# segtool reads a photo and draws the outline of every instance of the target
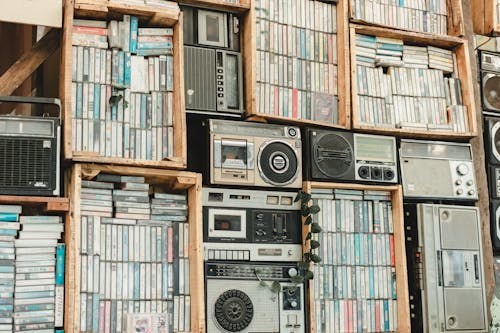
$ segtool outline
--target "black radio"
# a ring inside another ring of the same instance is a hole
[[[190,7],[183,7],[184,23],[184,41],[185,99],[187,112],[209,114],[224,114],[240,116],[243,112],[243,94],[242,63],[240,49],[239,18],[233,14]]]

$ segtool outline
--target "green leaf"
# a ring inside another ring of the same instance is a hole
[[[129,104],[128,101],[124,100],[123,102],[124,108],[128,108]]]
[[[304,260],[304,261],[308,263],[309,262],[311,261],[311,253],[305,253],[303,254]]]
[[[309,214],[304,222],[305,225],[310,225],[312,222],[312,218]]]
[[[281,284],[277,281],[275,281],[272,283],[271,290],[273,293],[277,293],[281,291]]]
[[[298,275],[296,276],[295,276],[291,278],[291,282],[295,284],[300,284],[304,282],[304,277],[299,275]]]
[[[309,206],[305,205],[302,205],[301,210],[301,215],[304,217],[306,217],[310,215],[310,210]]]
[[[299,269],[304,270],[308,270],[309,266],[309,263],[304,261],[302,261],[297,264]]]
[[[306,240],[311,240],[312,236],[312,234],[313,233],[309,232],[306,237]]]
[[[266,282],[261,280],[259,284],[259,285],[263,287],[267,287],[268,285]]]
[[[311,226],[311,232],[314,233],[319,233],[323,230],[322,229],[318,223],[312,223]]]
[[[299,190],[294,200],[294,202],[297,202],[301,200],[302,196],[302,191]]]
[[[311,214],[316,214],[320,212],[320,207],[317,205],[313,205],[309,207],[310,213]]]
[[[304,278],[307,280],[310,280],[314,278],[314,275],[312,271],[307,271],[305,274]]]
[[[315,262],[313,263],[317,263],[321,262],[321,258],[318,255],[311,253],[311,261]]]
[[[303,193],[302,201],[306,203],[308,203],[311,199],[311,197],[312,199],[311,194],[304,192]]]
[[[310,244],[311,249],[315,249],[319,247],[320,245],[320,243],[316,240],[312,240],[311,239]]]

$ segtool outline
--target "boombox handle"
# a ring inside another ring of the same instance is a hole
[[[23,103],[34,104],[49,105],[53,105],[57,106],[59,114],[57,118],[61,119],[61,103],[60,99],[56,98],[37,97],[17,96],[0,96],[0,102],[6,102]]]

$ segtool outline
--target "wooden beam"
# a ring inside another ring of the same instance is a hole
[[[0,77],[0,95],[10,95],[53,53],[59,48],[59,30],[56,29],[52,29],[38,42],[34,45],[32,49],[23,55]]]

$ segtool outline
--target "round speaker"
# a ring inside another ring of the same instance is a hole
[[[484,77],[485,81],[483,87],[483,95],[485,100],[490,107],[494,109],[500,110],[500,76],[489,74]]]
[[[490,131],[491,141],[491,152],[498,162],[499,160],[500,162],[500,121],[496,122],[495,122]]]
[[[342,136],[333,133],[329,133],[320,137],[313,145],[313,161],[318,169],[327,177],[332,178],[341,177],[352,168],[354,162],[353,159],[353,150],[349,142]]]
[[[298,158],[295,151],[288,143],[281,141],[270,141],[260,147],[258,159],[258,166],[261,177],[268,183],[278,186],[284,186],[290,184],[297,178],[298,172]]]
[[[221,294],[215,302],[215,318],[218,324],[225,330],[231,332],[238,332],[243,330],[248,327],[252,320],[253,319],[254,311],[252,302],[248,295],[242,291],[235,289],[230,289]]]

